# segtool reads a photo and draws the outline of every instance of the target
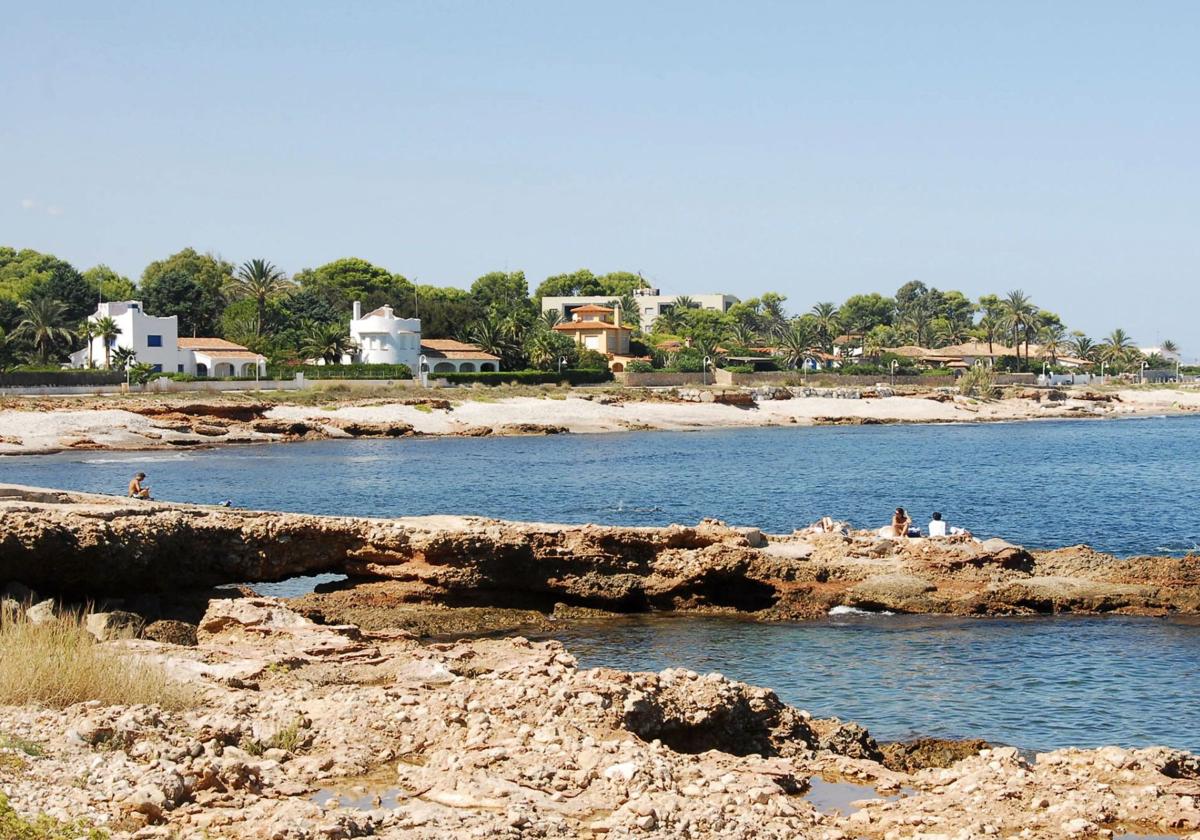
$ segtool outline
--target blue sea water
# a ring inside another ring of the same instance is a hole
[[[1006,619],[972,619],[938,616],[846,616],[795,624],[762,624],[736,619],[641,616],[607,622],[565,626],[554,634],[587,667],[602,666],[639,670],[685,667],[703,673],[715,671],[736,679],[773,688],[787,702],[819,715],[861,722],[881,741],[925,736],[952,738],[977,737],[1030,750],[1113,745],[1140,747],[1161,744],[1200,753],[1200,620],[1117,617],[1041,617]]]
[[[130,474],[141,468],[158,498],[207,504],[229,499],[240,507],[376,516],[460,513],[526,520],[628,524],[693,523],[707,516],[784,533],[828,514],[862,526],[880,526],[900,504],[922,523],[934,509],[982,536],[995,535],[1035,548],[1085,543],[1116,554],[1185,553],[1200,545],[1200,417],[989,425],[784,428],[520,438],[337,441],[170,452],[80,453],[0,459],[0,481],[101,492],[122,492]],[[1200,622],[1125,618],[960,619],[943,617],[841,616],[809,623],[770,625],[701,618],[642,618],[564,628],[559,635],[585,664],[647,670],[681,666],[771,686],[790,702],[819,714],[859,720],[883,740],[923,735],[978,737],[1031,749],[1110,744],[1141,746],[1158,743],[1200,751]],[[268,587],[272,594],[290,594],[286,583]]]
[[[437,513],[465,513],[520,520],[630,524],[694,523],[707,516],[783,533],[830,515],[863,527],[885,525],[896,505],[905,506],[920,525],[936,510],[979,535],[996,535],[1035,548],[1084,543],[1118,554],[1185,553],[1200,546],[1200,416],[1112,421],[1031,422],[989,425],[782,428],[511,438],[330,441],[172,452],[86,453],[0,458],[0,481],[121,494],[133,470],[144,470],[157,498],[210,504],[228,499],[238,506],[322,513],[385,516]]]

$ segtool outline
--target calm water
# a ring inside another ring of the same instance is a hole
[[[862,723],[883,741],[917,736],[976,737],[1029,749],[1106,745],[1141,746],[1161,744],[1200,752],[1200,621],[1111,618],[968,619],[908,616],[843,616],[812,623],[765,625],[743,621],[700,618],[634,618],[565,628],[556,634],[584,665],[650,670],[681,666],[703,673],[714,671],[751,683],[773,687],[785,701],[821,716],[835,715]]]
[[[922,525],[935,509],[979,535],[999,535],[1035,548],[1085,543],[1119,554],[1185,552],[1200,544],[1200,417],[1097,422],[1049,422],[994,425],[788,428],[671,433],[665,432],[525,438],[338,441],[155,453],[83,453],[0,459],[0,480],[100,492],[122,492],[132,471],[144,469],[157,498],[208,503],[229,499],[243,507],[382,516],[436,513],[470,513],[509,519],[624,524],[694,523],[706,515],[782,533],[830,514],[863,527],[886,524],[895,506],[904,505]]]
[[[158,498],[210,503],[228,499],[243,507],[382,516],[435,513],[471,513],[510,519],[625,524],[693,523],[707,515],[783,533],[829,514],[866,527],[884,524],[896,504],[907,506],[920,523],[935,509],[981,535],[999,535],[1035,548],[1085,542],[1118,554],[1185,552],[1200,544],[1200,417],[1099,422],[1054,422],[975,426],[834,427],[520,438],[329,442],[156,453],[76,453],[30,458],[0,458],[0,481],[120,493],[133,470],[144,469]],[[563,638],[585,663],[637,669],[683,666],[771,686],[788,701],[819,714],[859,720],[883,740],[918,735],[975,736],[1028,748],[1161,743],[1200,751],[1200,623],[1116,618],[966,621],[957,618],[838,617],[808,624],[770,625],[703,619],[639,619],[566,630]],[[293,582],[261,588],[282,596],[313,585]]]

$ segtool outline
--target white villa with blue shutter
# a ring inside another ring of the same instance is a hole
[[[105,317],[112,318],[121,331],[109,344],[109,359],[116,348],[129,348],[135,352],[135,362],[150,364],[157,373],[184,373],[200,377],[215,377],[256,376],[265,376],[267,359],[245,347],[223,339],[206,337],[178,338],[178,316],[157,317],[146,314],[141,301],[100,302],[95,313],[87,319],[93,323]],[[98,336],[91,341],[90,363],[97,367],[104,367],[106,355],[103,339]],[[85,347],[69,356],[73,368],[86,368],[89,363],[89,348]]]

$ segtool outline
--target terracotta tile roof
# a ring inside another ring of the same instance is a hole
[[[248,348],[220,338],[204,337],[192,338],[178,338],[178,349],[203,350],[217,350],[250,352]]]
[[[944,356],[967,356],[976,357],[1005,356],[1016,355],[1016,351],[998,342],[994,342],[990,351],[987,342],[967,342],[962,344],[948,346],[929,351],[929,355]]]
[[[239,350],[226,350],[222,349],[214,350],[193,348],[195,352],[214,358],[233,358],[256,359],[261,358],[259,354],[247,349]]]
[[[915,345],[903,346],[883,349],[883,353],[889,353],[906,357],[919,358],[930,355],[932,351]]]
[[[632,332],[632,329],[623,325],[619,327],[611,323],[599,321],[580,321],[576,322],[566,322],[558,324],[552,329],[562,331],[611,330],[622,330]]]
[[[466,343],[452,339],[421,339],[421,346],[422,350],[454,350],[467,351],[471,350],[478,351],[481,349],[478,345]]]
[[[464,360],[480,359],[498,361],[499,357],[483,351],[479,346],[450,339],[426,339],[421,341],[421,351],[429,357]]]
[[[587,304],[582,306],[576,307],[571,310],[572,314],[576,313],[595,314],[612,314],[616,311],[614,309],[596,304]]]
[[[374,316],[384,317],[388,315],[391,310],[390,306],[385,305],[363,315],[362,318],[376,317]]]

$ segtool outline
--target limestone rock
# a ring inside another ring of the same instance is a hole
[[[145,624],[141,616],[126,611],[112,611],[86,614],[85,625],[87,630],[97,641],[104,642],[119,639],[135,638],[139,636]]]

